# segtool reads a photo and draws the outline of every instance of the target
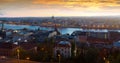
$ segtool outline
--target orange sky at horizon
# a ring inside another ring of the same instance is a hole
[[[56,16],[115,16],[120,15],[119,10],[120,12],[120,1],[118,0],[0,0],[0,17],[43,17],[55,15]]]

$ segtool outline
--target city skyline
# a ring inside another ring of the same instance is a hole
[[[118,0],[0,0],[0,17],[48,17],[53,15],[56,16],[116,16],[120,15],[119,10],[120,12],[120,1]]]

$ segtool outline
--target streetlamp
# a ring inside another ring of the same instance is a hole
[[[19,62],[20,56],[20,51],[21,50],[17,49],[17,55],[18,63],[21,63]]]
[[[26,57],[26,60],[28,60],[28,63],[29,63],[29,61],[30,57]]]
[[[74,56],[76,56],[76,51],[77,53],[76,49],[76,47],[74,51]]]
[[[59,62],[60,63],[61,56],[62,55],[58,54]]]
[[[76,46],[76,42],[74,38],[75,49],[74,50],[74,56],[76,56],[76,51],[77,53],[76,49],[77,50]]]
[[[103,56],[103,60],[106,62],[104,63],[110,63],[110,61],[104,57]]]
[[[20,37],[18,40],[18,46],[17,53],[18,63],[21,63],[19,62],[20,58],[20,46],[19,42],[21,41]]]
[[[34,49],[37,54],[37,46],[35,46]]]
[[[28,57],[25,59],[29,60],[31,58]]]

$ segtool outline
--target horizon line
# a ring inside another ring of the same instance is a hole
[[[105,15],[103,16],[101,15],[97,16],[99,15],[95,16],[56,16],[52,15],[50,16],[0,16],[0,18],[18,18],[27,17],[25,18],[30,17],[53,17],[51,16],[58,17],[120,17],[120,15]]]

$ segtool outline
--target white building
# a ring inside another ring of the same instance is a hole
[[[48,37],[49,38],[53,37],[57,35],[57,32],[55,31],[50,31]]]
[[[71,56],[71,43],[67,41],[61,41],[55,45],[54,50],[54,55],[56,58],[59,54],[61,57],[62,59],[62,57],[65,58],[70,58]]]

